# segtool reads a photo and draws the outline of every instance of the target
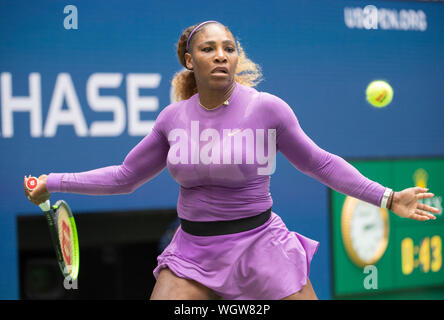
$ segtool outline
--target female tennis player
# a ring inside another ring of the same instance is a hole
[[[153,272],[157,281],[150,299],[211,299],[220,297],[226,299],[317,299],[309,278],[309,267],[319,243],[295,232],[290,232],[277,214],[271,210],[272,200],[269,188],[275,152],[279,150],[297,169],[337,191],[381,207],[388,208],[399,216],[419,220],[434,219],[438,209],[422,204],[417,200],[433,197],[426,188],[414,187],[396,192],[368,179],[343,159],[320,148],[304,133],[292,109],[278,97],[252,88],[260,81],[261,74],[258,66],[246,57],[245,53],[228,28],[217,21],[208,21],[186,28],[178,42],[177,51],[180,63],[187,69],[174,76],[173,83],[178,101],[169,105],[160,112],[151,133],[129,152],[122,164],[79,173],[52,173],[40,176],[39,188],[31,192],[24,190],[34,204],[42,203],[52,192],[65,192],[95,195],[130,193],[157,175],[167,166],[170,173],[180,186],[177,210],[181,223],[170,243],[158,258],[158,264]]]

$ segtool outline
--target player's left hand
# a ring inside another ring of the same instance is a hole
[[[419,187],[411,187],[395,193],[393,199],[391,211],[401,217],[421,221],[437,219],[432,213],[438,214],[441,213],[440,210],[434,207],[418,202],[419,199],[423,199],[435,197],[433,193],[428,192],[427,193],[428,189]]]

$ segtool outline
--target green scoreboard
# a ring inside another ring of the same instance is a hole
[[[444,299],[444,278],[443,257],[444,219],[441,213],[436,220],[418,221],[402,218],[387,210],[337,192],[330,189],[330,196],[333,272],[333,298],[341,299]],[[376,160],[347,160],[366,177],[396,191],[415,186],[426,187],[435,195],[433,198],[420,200],[424,203],[438,208],[442,211],[442,200],[444,193],[444,158],[430,158],[430,159]]]

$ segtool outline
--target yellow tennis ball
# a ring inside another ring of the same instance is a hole
[[[391,86],[386,82],[381,80],[371,81],[366,90],[366,94],[367,100],[370,104],[378,108],[387,106],[392,100],[393,96],[393,90]]]

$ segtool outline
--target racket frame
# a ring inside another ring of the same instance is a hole
[[[65,278],[69,277],[73,280],[77,279],[79,271],[79,248],[77,230],[73,214],[68,204],[63,200],[58,200],[55,205],[45,207],[45,211],[42,207],[49,227],[51,239],[56,252],[56,257],[60,268],[62,273]],[[72,234],[71,234],[73,243],[72,260],[73,261],[71,266],[66,265],[63,256],[62,249],[58,233],[58,216],[60,208],[64,208],[67,212]],[[49,210],[46,209],[49,207]]]
[[[77,231],[74,217],[68,204],[63,200],[57,201],[55,205],[51,206],[49,199],[39,205],[40,209],[44,212],[50,231],[50,234],[56,253],[57,260],[60,268],[65,278],[69,277],[73,280],[77,279],[79,271],[79,247]],[[58,225],[58,217],[60,208],[64,208],[67,213],[71,231],[71,235],[73,243],[72,258],[73,262],[71,266],[67,266],[64,260],[61,246],[59,238]],[[35,177],[31,177],[25,180],[26,187],[30,192],[35,189],[36,189],[39,183],[39,179]]]

